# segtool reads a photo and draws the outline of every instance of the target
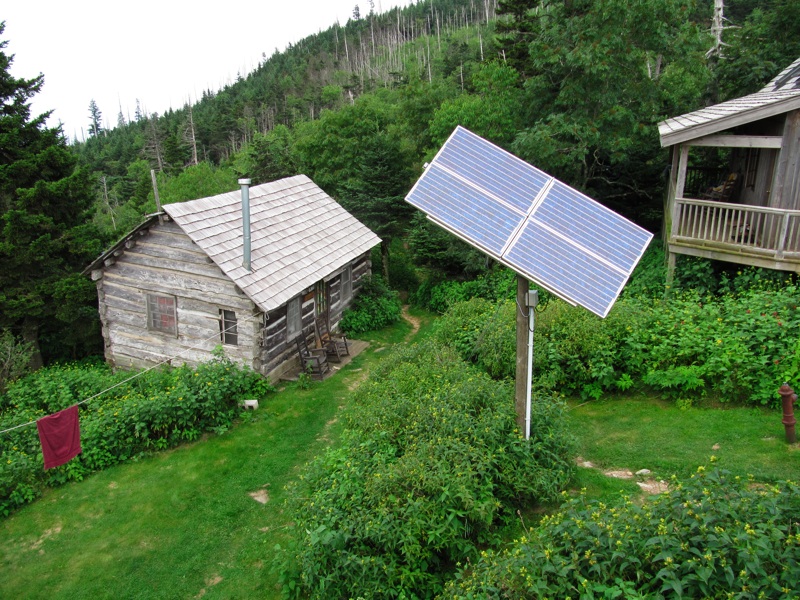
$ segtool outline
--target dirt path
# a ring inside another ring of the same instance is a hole
[[[651,472],[647,469],[643,469],[635,473],[627,469],[621,470],[612,470],[602,471],[605,476],[621,479],[636,479],[636,482],[644,494],[651,495],[663,493],[668,491],[668,484],[663,480],[657,480],[651,477]],[[601,470],[589,461],[585,461],[582,457],[577,457],[576,462],[579,467]]]
[[[412,326],[412,330],[404,337],[404,342],[408,342],[416,335],[419,330],[421,325],[421,321],[420,319],[409,314],[409,309],[408,305],[403,305],[401,312],[401,317]],[[356,377],[353,380],[348,386],[349,391],[353,391],[368,378],[368,370],[364,370]],[[354,371],[361,371],[361,369],[357,369]]]
[[[408,322],[412,327],[412,331],[407,334],[405,338],[406,342],[413,338],[420,329],[421,320],[418,318],[410,315],[408,305],[403,305],[401,314],[402,318]]]

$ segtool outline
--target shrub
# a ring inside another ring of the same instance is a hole
[[[578,394],[584,398],[598,398],[603,391],[617,387],[622,377],[638,359],[639,348],[630,347],[628,337],[630,332],[645,326],[645,318],[635,305],[619,300],[604,320],[582,308],[571,306],[558,300],[549,303],[537,317],[534,361],[539,384],[570,394]]]
[[[8,385],[23,375],[28,371],[31,358],[33,354],[33,345],[30,343],[22,343],[17,340],[9,330],[3,330],[0,334],[0,394],[4,393]]]
[[[462,359],[468,361],[477,361],[478,341],[496,307],[492,303],[482,298],[474,298],[470,300],[454,303],[444,315],[434,323],[434,337],[440,342],[457,350]]]
[[[152,451],[172,447],[182,442],[197,439],[202,432],[228,428],[238,413],[239,400],[249,397],[261,397],[271,389],[267,381],[251,370],[241,367],[218,353],[217,358],[194,369],[186,367],[150,371],[129,382],[130,373],[112,373],[106,365],[58,365],[42,369],[12,385],[3,399],[5,409],[0,414],[0,430],[33,421],[87,399],[115,386],[113,390],[80,406],[80,420],[82,453],[64,465],[45,471],[36,427],[31,425],[3,434],[0,438],[0,515],[7,515],[14,509],[36,498],[46,486],[59,485],[71,480],[80,480],[88,474]]]
[[[598,397],[605,391],[643,384],[678,399],[700,398],[710,393],[716,400],[778,406],[777,388],[784,382],[800,379],[800,290],[789,284],[775,290],[768,286],[716,297],[689,292],[673,294],[669,299],[621,297],[605,320],[558,300],[549,301],[536,312],[534,344],[534,386],[589,398]],[[453,304],[436,326],[436,337],[454,346],[463,358],[481,366],[495,378],[515,377],[515,304],[512,300],[493,304],[481,298]]]
[[[431,340],[421,345],[397,348],[374,372],[346,413],[347,430],[341,447],[330,451],[309,466],[293,490],[294,543],[278,557],[286,592],[293,590],[298,597],[323,598],[378,597],[434,597],[459,561],[476,558],[481,547],[498,542],[498,526],[514,518],[516,507],[555,497],[571,475],[571,447],[560,402],[542,398],[533,404],[532,439],[524,441],[516,428],[512,387],[492,380],[461,361],[453,351]]]
[[[401,315],[401,303],[396,292],[391,291],[380,276],[376,275],[362,280],[360,289],[350,308],[345,311],[340,322],[341,329],[350,336],[382,328],[399,320]]]
[[[541,389],[592,396],[596,396],[603,390],[617,385],[623,374],[626,361],[634,362],[635,349],[628,347],[626,337],[642,318],[639,312],[626,303],[620,302],[604,320],[580,308],[570,306],[558,299],[542,304],[542,310],[535,313],[534,355],[535,385]],[[453,304],[448,312],[438,321],[435,329],[437,338],[454,346],[463,358],[474,362],[495,378],[514,378],[516,366],[516,303],[508,300],[493,304],[479,297],[469,301]]]
[[[768,290],[777,291],[786,285],[797,285],[797,274],[754,267],[743,267],[735,264],[678,254],[676,267],[672,284],[674,290],[683,291],[693,291],[703,296],[710,294],[719,295],[730,293],[740,294],[756,290],[764,291]],[[636,267],[623,291],[623,297],[639,297],[660,298],[664,296],[666,280],[666,263],[662,240],[655,238],[650,244]]]
[[[706,392],[713,393],[719,400],[778,406],[779,400],[775,390],[785,381],[795,381],[800,375],[796,354],[800,338],[800,290],[789,284],[778,290],[752,289],[739,295],[727,294],[720,297],[704,297],[690,291],[665,301],[657,300],[641,304],[641,310],[650,312],[647,326],[630,331],[629,344],[641,350],[641,365],[634,365],[647,382],[656,387],[674,389],[677,396],[694,391],[696,395]]]
[[[517,306],[515,301],[504,300],[497,303],[476,340],[477,364],[493,378],[514,377],[516,368],[516,326]]]
[[[629,501],[614,507],[580,497],[564,504],[557,514],[545,518],[539,526],[502,553],[486,552],[475,566],[462,571],[443,594],[443,598],[552,598],[793,598],[800,587],[800,532],[797,521],[800,510],[800,487],[793,483],[781,483],[759,488],[724,471],[699,469],[687,482],[673,481],[670,492],[639,505]]]
[[[516,276],[514,272],[504,267],[496,267],[474,279],[466,281],[428,279],[418,288],[417,292],[410,297],[410,302],[418,306],[440,313],[444,313],[455,303],[475,298],[481,298],[495,302],[502,299],[514,299],[516,294]],[[541,295],[547,296],[546,292],[540,291]]]

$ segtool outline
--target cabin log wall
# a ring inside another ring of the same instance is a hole
[[[250,367],[258,368],[261,317],[256,307],[212,261],[172,222],[155,225],[114,259],[114,263],[104,269],[96,281],[106,358],[110,364],[123,368],[141,368],[165,361],[193,366],[210,359],[210,352],[221,343],[220,328],[220,308],[236,312],[238,345],[223,345],[227,355],[233,360]],[[147,321],[147,293],[174,296],[176,300],[177,336],[149,329]]]
[[[264,338],[261,353],[261,373],[274,381],[299,364],[297,353],[297,348],[294,338],[288,339],[287,331],[286,304],[279,308],[269,312],[263,334]],[[306,338],[309,347],[314,347],[314,328],[315,306],[312,286],[301,294],[301,313],[302,333]]]

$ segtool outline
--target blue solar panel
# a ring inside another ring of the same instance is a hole
[[[607,313],[627,279],[628,275],[612,267],[577,249],[562,237],[556,235],[534,222],[528,222],[525,227],[518,241],[509,251],[504,258],[508,264],[521,270],[523,274],[529,274],[534,281],[539,281],[553,292],[574,302],[601,316]]]
[[[586,196],[465,129],[458,127],[405,199],[427,214],[431,219],[526,277],[574,304],[578,304],[601,316],[606,316],[651,239],[651,234]]]
[[[428,176],[418,183],[416,201],[411,203],[428,214],[455,232],[468,239],[484,250],[496,255],[500,253],[510,236],[523,220],[524,215],[507,208],[488,196],[473,188],[441,169],[434,167],[428,170]],[[470,206],[469,210],[465,210],[464,206]]]
[[[525,213],[529,210],[534,199],[551,177],[499,148],[487,143],[481,138],[463,128],[458,128],[436,159],[434,163],[451,171],[469,182]]]
[[[637,262],[641,254],[642,248],[646,246],[652,235],[581,193],[560,182],[556,181],[544,200],[536,210],[533,219],[574,241],[623,269]]]

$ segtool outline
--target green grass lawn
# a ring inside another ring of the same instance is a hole
[[[716,456],[720,467],[743,476],[750,475],[761,481],[789,480],[800,481],[800,446],[786,444],[781,410],[734,407],[712,408],[692,407],[680,410],[674,403],[644,397],[621,397],[604,399],[583,404],[574,403],[569,412],[581,456],[604,468],[627,468],[631,470],[650,469],[657,477],[666,479],[672,475],[687,476],[701,465],[708,465],[711,456]]]
[[[281,527],[286,524],[282,510],[283,486],[291,479],[294,469],[320,451],[334,433],[327,430],[347,392],[344,387],[354,374],[344,374],[325,394],[291,389],[267,399],[252,422],[241,424],[229,432],[131,464],[120,465],[77,483],[52,490],[36,503],[21,510],[0,525],[2,582],[0,592],[2,598],[193,597],[205,590],[207,597],[277,596],[268,567],[272,546],[281,540]],[[263,490],[270,496],[266,504],[257,503],[249,494]]]

